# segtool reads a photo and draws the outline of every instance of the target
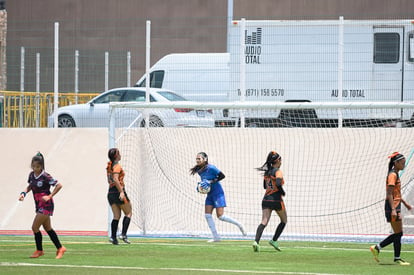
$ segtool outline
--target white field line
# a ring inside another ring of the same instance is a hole
[[[132,237],[130,239],[132,243],[128,245],[135,245],[158,246],[175,246],[192,247],[196,247],[215,246],[220,246],[229,250],[239,250],[241,247],[233,247],[221,245],[227,241],[222,241],[221,243],[213,244],[196,244],[186,243],[154,242],[150,241],[150,242],[145,241],[143,242],[135,242]],[[359,248],[345,248],[340,246],[336,247],[310,246],[289,246],[282,249],[288,250],[295,249],[302,249],[325,250],[358,251],[369,251],[370,244],[367,244],[367,249]],[[88,241],[68,241],[64,242],[65,245],[74,244],[97,244],[110,245],[110,243],[105,241],[98,241],[94,242]],[[14,240],[13,243],[32,243],[32,241],[26,240]],[[380,251],[382,253],[393,253],[393,249],[385,249]],[[414,251],[403,251],[404,245],[403,243],[402,248],[402,253],[414,253]],[[10,242],[10,240],[0,240],[0,242]],[[251,249],[250,242],[248,245],[249,249]]]
[[[97,269],[111,269],[132,270],[136,270],[169,271],[196,271],[211,272],[218,273],[216,272],[225,273],[237,273],[260,274],[290,274],[313,275],[341,275],[343,274],[320,273],[296,272],[265,271],[243,270],[228,270],[222,269],[184,268],[158,268],[136,267],[132,267],[110,266],[103,266],[81,265],[70,265],[48,264],[43,264],[21,263],[1,262],[0,266],[18,266],[41,267],[51,267],[74,268]]]

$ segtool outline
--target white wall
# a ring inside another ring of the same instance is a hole
[[[0,163],[1,171],[0,175],[1,189],[0,200],[3,205],[0,209],[0,230],[30,230],[35,211],[32,193],[28,194],[24,202],[17,204],[18,194],[26,188],[31,159],[38,151],[44,153],[46,170],[63,184],[63,188],[55,197],[55,212],[52,218],[52,225],[55,230],[82,231],[107,231],[108,208],[106,199],[107,185],[105,171],[107,158],[108,142],[107,129],[0,129],[0,140],[2,151]]]
[[[198,176],[190,176],[188,171],[195,163],[195,153],[206,150],[210,157],[210,161],[218,166],[226,175],[223,185],[226,191],[227,204],[226,213],[244,223],[249,234],[253,235],[261,217],[260,203],[263,192],[260,173],[254,169],[262,164],[269,150],[276,150],[282,154],[286,185],[286,202],[289,219],[286,234],[330,233],[371,234],[388,234],[389,228],[383,215],[383,200],[385,196],[385,179],[389,152],[398,150],[408,156],[414,149],[413,137],[414,128],[320,129],[288,128],[259,129],[168,129],[154,128],[147,132],[143,129],[135,129],[136,135],[125,135],[120,144],[123,166],[126,171],[126,189],[133,202],[134,214],[131,232],[167,232],[208,231],[203,214],[204,197],[194,192]],[[108,213],[106,171],[108,140],[107,129],[4,129],[0,130],[1,152],[0,164],[1,170],[0,177],[1,187],[0,230],[30,230],[34,214],[34,201],[31,193],[22,204],[17,202],[19,194],[26,186],[32,157],[40,150],[45,156],[46,170],[63,184],[63,189],[55,196],[55,214],[52,218],[52,225],[58,231],[107,231]],[[411,160],[402,178],[404,185],[414,176],[414,164]],[[217,222],[220,233],[239,233],[233,225]],[[273,217],[266,234],[272,232],[279,220]],[[414,203],[411,195],[404,191],[409,203]]]

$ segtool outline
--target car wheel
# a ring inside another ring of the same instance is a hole
[[[67,128],[76,127],[76,126],[75,122],[71,116],[67,115],[62,115],[58,117],[58,127],[61,128]]]
[[[160,118],[159,118],[155,116],[151,116],[149,119],[149,127],[164,127],[164,125]],[[140,124],[141,127],[145,127],[146,123],[145,125],[145,120],[142,120]]]

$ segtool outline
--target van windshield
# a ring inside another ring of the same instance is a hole
[[[186,101],[188,100],[174,93],[169,92],[165,91],[161,91],[157,93],[162,96],[168,100],[171,101]]]
[[[164,70],[157,70],[159,71],[154,71],[150,73],[150,82],[149,84],[151,88],[162,88],[164,76]],[[146,78],[144,78],[141,82],[136,84],[135,87],[146,87]]]

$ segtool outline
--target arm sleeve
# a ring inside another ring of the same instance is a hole
[[[216,181],[220,181],[224,179],[225,177],[224,173],[222,173],[221,170],[217,176]]]
[[[282,171],[278,170],[275,174],[276,179],[275,182],[277,187],[280,192],[281,192],[282,196],[285,196],[285,192],[282,186],[284,184],[283,179],[283,175]]]
[[[220,181],[225,178],[225,176],[220,170],[215,179],[211,180],[211,183],[215,183],[219,181]]]
[[[276,178],[276,185],[279,189],[282,185],[282,178]]]

